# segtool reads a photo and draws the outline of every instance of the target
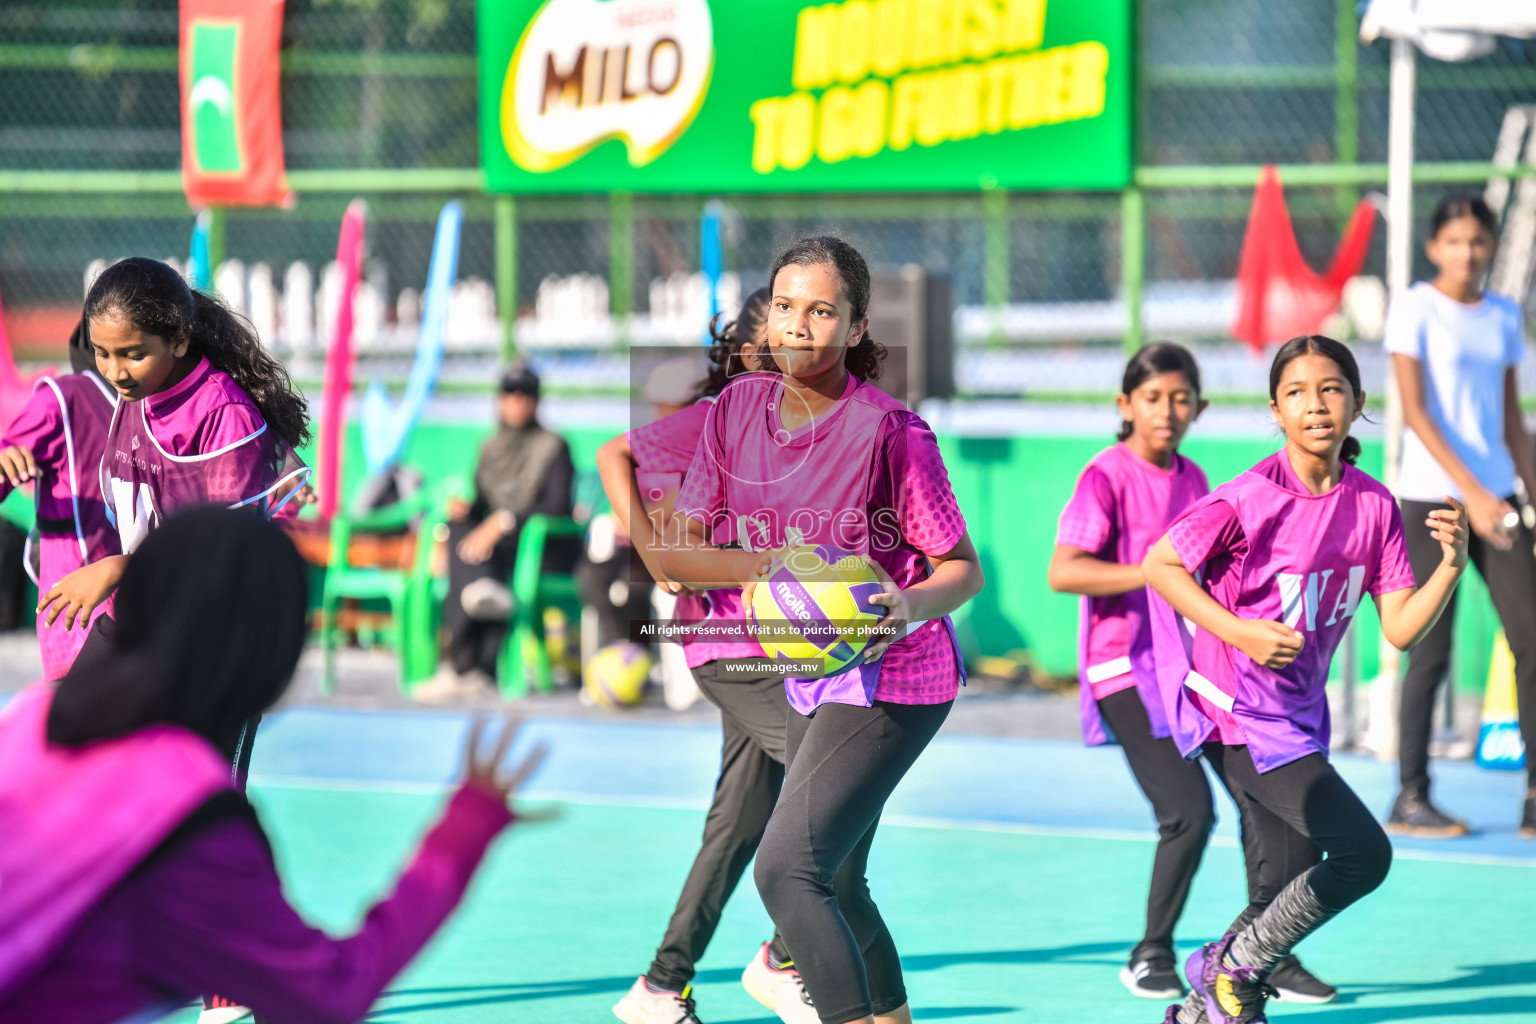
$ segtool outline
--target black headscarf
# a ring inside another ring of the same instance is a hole
[[[303,563],[288,536],[253,511],[207,507],[176,514],[148,536],[130,558],[116,595],[115,624],[110,643],[90,643],[58,685],[48,718],[48,740],[71,746],[122,736],[154,723],[178,724],[227,749],[246,721],[271,707],[288,687],[304,643],[308,585]]]
[[[83,316],[75,325],[68,342],[68,351],[72,372],[79,373],[96,369],[95,359],[89,337],[88,323]]]

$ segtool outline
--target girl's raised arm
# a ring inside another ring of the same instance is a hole
[[[1468,518],[1465,506],[1454,498],[1446,497],[1452,509],[1437,509],[1430,512],[1425,524],[1442,546],[1442,562],[1421,586],[1400,589],[1375,596],[1384,637],[1400,650],[1406,650],[1418,643],[1432,628],[1449,601],[1467,564]]]

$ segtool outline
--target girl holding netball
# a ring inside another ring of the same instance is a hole
[[[786,701],[783,677],[763,671],[733,671],[745,659],[762,658],[760,645],[745,633],[738,639],[683,638],[683,653],[700,691],[722,711],[721,765],[700,848],[652,964],[613,1009],[626,1024],[690,1024],[697,1021],[690,989],[696,965],[713,935],[724,906],[757,849],[784,780]],[[737,321],[713,332],[708,375],[696,388],[694,401],[682,409],[611,439],[599,449],[597,462],[612,508],[654,575],[679,597],[674,619],[679,624],[745,623],[738,590],[693,591],[668,580],[653,565],[670,525],[674,499],[690,465],[714,400],[732,378],[743,374],[764,333],[770,294],[764,287],[747,296]],[[742,979],[749,992],[792,1024],[814,1024],[816,1018],[781,938],[761,947]]]
[[[1380,824],[1328,762],[1329,720],[1325,688],[1331,657],[1366,594],[1375,599],[1384,636],[1398,649],[1410,648],[1427,634],[1450,600],[1467,562],[1466,512],[1455,498],[1412,525],[1440,544],[1441,560],[1417,589],[1398,508],[1386,488],[1353,466],[1361,448],[1348,431],[1364,406],[1358,366],[1346,347],[1331,339],[1309,335],[1281,346],[1270,372],[1271,409],[1285,436],[1285,447],[1185,511],[1148,553],[1142,569],[1160,600],[1151,601],[1157,670],[1174,739],[1186,758],[1204,753],[1246,813],[1250,841],[1271,873],[1287,871],[1286,851],[1297,834],[1316,844],[1325,856],[1283,883],[1265,885],[1264,905],[1248,907],[1226,935],[1188,958],[1185,971],[1193,991],[1183,1005],[1169,1006],[1166,1023],[1264,1021],[1269,973],[1300,941],[1382,882],[1391,862],[1391,847]]]
[[[96,372],[83,318],[69,338],[69,355],[74,374],[40,377],[28,402],[6,430],[0,451],[0,498],[28,481],[36,481],[36,530],[39,555],[36,582],[42,594],[71,573],[98,560],[120,554],[119,539],[108,518],[100,486],[99,465],[117,400],[115,391]],[[86,628],[71,630],[66,622],[38,623],[38,636],[45,678],[58,679],[68,670],[86,637]],[[110,600],[97,607],[97,615],[109,611]]]
[[[822,1023],[879,1020],[908,1024],[911,1019],[896,946],[869,893],[865,870],[883,804],[944,721],[964,675],[949,614],[979,591],[983,577],[932,433],[919,417],[871,385],[885,351],[867,335],[870,277],[863,255],[842,239],[813,236],[790,245],[772,264],[766,344],[775,370],[740,377],[725,388],[710,413],[675,507],[687,516],[685,543],[662,548],[658,567],[670,579],[705,588],[749,587],[785,547],[824,543],[865,555],[887,581],[873,602],[885,608],[881,635],[868,646],[862,664],[819,680],[788,677],[787,776],[756,857],[755,877],[763,901],[786,943]]]

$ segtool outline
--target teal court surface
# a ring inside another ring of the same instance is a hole
[[[1140,929],[1155,828],[1115,748],[1089,750],[1065,741],[999,739],[941,734],[892,799],[875,848],[870,883],[900,945],[915,1019],[1075,1024],[1161,1021],[1163,1005],[1129,996],[1115,978]],[[379,1001],[369,1020],[422,1024],[611,1022],[610,1007],[647,966],[694,853],[718,757],[718,730],[707,727],[626,722],[532,719],[526,739],[545,738],[553,749],[526,802],[559,808],[554,821],[516,826],[496,843],[456,916]],[[1342,991],[1339,1003],[1319,1007],[1271,1003],[1271,1020],[1307,1018],[1321,1024],[1378,1024],[1391,1021],[1536,1023],[1536,844],[1515,838],[1523,775],[1440,763],[1438,792],[1446,806],[1473,819],[1478,835],[1455,843],[1402,842],[1386,885],[1301,946],[1303,961]],[[299,707],[265,721],[255,749],[251,794],[273,842],[290,897],[316,925],[349,932],[392,879],[436,814],[458,769],[467,715],[417,712],[361,712]],[[695,984],[699,1013],[706,1024],[768,1024],[773,1018],[740,989],[740,970],[771,930],[748,874],[730,904]],[[1220,933],[1244,902],[1231,805],[1218,792],[1220,823],[1178,935],[1181,956]],[[1392,766],[1344,756],[1337,763],[1371,807],[1384,810],[1391,797]]]

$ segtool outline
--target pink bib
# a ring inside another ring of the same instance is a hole
[[[0,1000],[46,961],[86,914],[196,809],[217,792],[234,787],[230,769],[211,744],[183,729],[167,725],[151,726],[125,737],[72,748],[49,744],[44,737],[54,687],[36,683],[16,696],[0,715],[0,863]]]

